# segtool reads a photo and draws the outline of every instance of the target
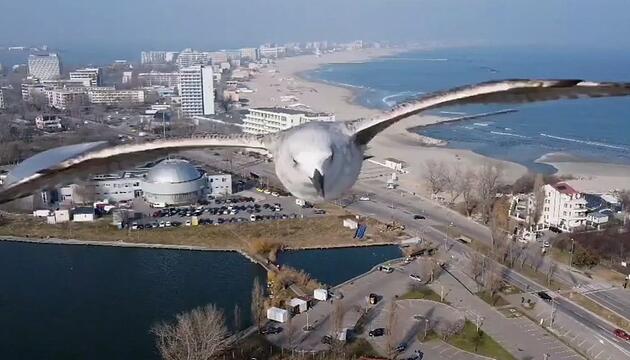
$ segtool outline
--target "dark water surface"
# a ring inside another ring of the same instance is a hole
[[[253,279],[258,276],[263,282],[266,277],[262,269],[236,253],[64,245],[0,242],[0,359],[158,359],[149,329],[156,321],[173,318],[176,313],[212,302],[224,310],[231,321],[235,303],[241,308],[245,321],[249,322],[250,295]]]

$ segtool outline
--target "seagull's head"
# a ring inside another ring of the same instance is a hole
[[[347,183],[353,184],[360,169],[361,161],[361,154],[349,142],[349,138],[330,130],[328,126],[319,124],[310,126],[304,126],[288,134],[279,147],[276,156],[276,171],[279,178],[290,192],[298,198],[313,202],[338,198],[348,189]],[[348,169],[353,169],[358,166],[356,176]]]

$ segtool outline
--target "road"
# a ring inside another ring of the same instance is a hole
[[[491,244],[490,229],[462,215],[424,198],[403,190],[385,190],[384,177],[372,177],[368,179],[359,181],[355,187],[355,191],[362,193],[370,193],[373,204],[359,202],[349,205],[348,208],[358,210],[364,213],[373,214],[381,219],[390,221],[394,217],[397,221],[408,218],[414,214],[421,214],[427,217],[429,225],[445,228],[450,225],[459,232],[473,239]],[[600,280],[594,280],[572,270],[563,264],[558,264],[546,256],[541,267],[543,272],[550,267],[556,265],[557,269],[554,273],[554,279],[564,284],[581,289],[586,297],[625,318],[630,321],[630,289],[625,289],[613,286]],[[367,168],[378,166],[365,164]],[[369,168],[368,172],[375,170]]]
[[[434,221],[425,222],[421,220],[413,220],[414,209],[407,208],[403,202],[394,201],[394,209],[384,207],[376,202],[392,201],[391,197],[387,199],[381,199],[379,195],[372,195],[371,201],[359,201],[348,206],[351,210],[386,221],[393,216],[406,226],[407,230],[418,234],[425,239],[444,244],[446,239],[451,254],[461,259],[460,266],[466,271],[466,259],[470,258],[473,250],[450,237],[447,238],[445,233],[433,228]],[[558,310],[578,321],[583,326],[611,346],[611,353],[616,355],[612,359],[619,359],[630,358],[630,344],[626,342],[620,343],[613,334],[614,326],[590,312],[561,297],[558,297]],[[549,290],[520,274],[502,265],[497,264],[503,271],[506,280],[517,287],[534,291]],[[426,212],[428,219],[433,213]]]

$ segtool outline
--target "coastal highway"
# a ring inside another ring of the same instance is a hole
[[[412,215],[417,213],[418,209],[408,207],[392,199],[392,196],[382,198],[379,194],[373,193],[370,201],[360,201],[350,204],[348,208],[359,213],[376,218],[382,221],[390,221],[392,216],[399,222],[405,225],[407,230],[413,234],[417,233],[423,238],[439,243],[444,244],[450,254],[458,260],[457,265],[464,272],[468,271],[467,265],[473,250],[433,227],[435,221],[430,220],[430,213],[425,210],[428,220],[414,220]],[[556,294],[555,299],[558,312],[574,320],[578,325],[572,330],[581,335],[580,339],[587,338],[600,339],[600,343],[592,346],[607,346],[608,355],[612,359],[625,359],[630,358],[630,343],[621,341],[614,336],[613,332],[615,326],[587,310]],[[500,264],[495,263],[503,272],[506,281],[522,289],[528,289],[532,292],[544,290],[553,295],[553,292],[520,274]],[[394,208],[383,205],[394,203]],[[559,316],[557,322],[561,321]]]
[[[458,232],[476,240],[491,244],[490,230],[485,226],[473,221],[458,213],[424,198],[403,190],[386,190],[384,180],[364,180],[358,182],[354,190],[360,193],[369,193],[374,203],[374,207],[366,204],[352,204],[347,207],[352,208],[357,206],[370,207],[369,211],[384,221],[392,221],[392,206],[398,211],[394,217],[398,222],[408,217],[412,219],[414,214],[420,214],[427,217],[427,223],[432,226],[437,226],[444,229],[452,228],[453,232]],[[562,283],[580,290],[589,299],[630,320],[630,289],[624,289],[620,287],[615,287],[607,283],[600,283],[570,268],[565,264],[556,263],[548,257],[544,257],[541,268],[543,272],[553,265],[558,265],[553,278]],[[532,251],[539,251],[538,246],[534,244]]]

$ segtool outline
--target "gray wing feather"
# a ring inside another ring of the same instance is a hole
[[[356,141],[360,144],[366,144],[376,135],[389,126],[400,120],[426,110],[441,107],[466,104],[513,103],[522,103],[553,100],[621,96],[630,95],[630,83],[606,82],[592,82],[581,80],[546,80],[515,79],[511,80],[494,81],[460,87],[444,91],[432,93],[399,105],[382,115],[374,118],[350,121],[345,124],[356,137]]]
[[[0,204],[27,196],[39,190],[69,183],[94,174],[103,174],[126,169],[148,162],[175,152],[200,148],[233,147],[266,149],[265,139],[259,136],[239,135],[217,135],[209,136],[178,139],[161,140],[137,144],[130,144],[102,147],[77,154],[63,161],[38,169],[34,169],[33,173],[11,183],[0,190]]]

